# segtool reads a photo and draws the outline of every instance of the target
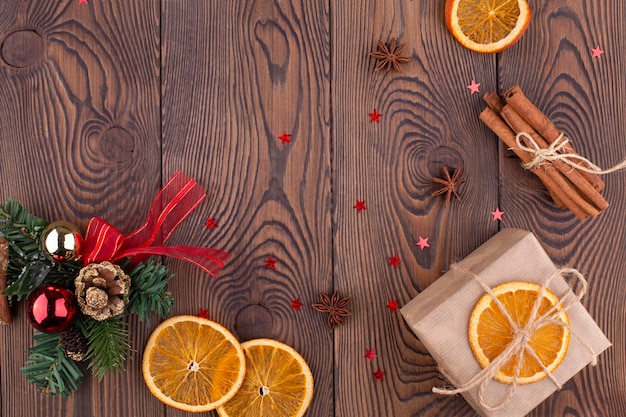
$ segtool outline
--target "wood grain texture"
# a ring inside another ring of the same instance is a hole
[[[325,417],[333,416],[333,334],[326,326],[325,318],[311,308],[319,293],[332,291],[332,256],[329,79],[329,14],[327,2],[318,0],[286,1],[263,0],[240,2],[227,1],[197,2],[170,0],[163,4],[163,164],[166,174],[179,169],[198,179],[208,192],[207,200],[180,229],[172,241],[215,246],[234,254],[219,279],[213,280],[194,268],[178,263],[169,263],[179,275],[170,287],[177,301],[175,313],[196,313],[200,307],[208,309],[211,317],[223,324],[241,340],[262,337],[276,338],[292,346],[307,360],[315,379],[315,394],[307,415]],[[207,217],[217,218],[218,227],[211,231],[202,226]],[[264,261],[270,255],[277,260],[276,270],[266,269]],[[305,305],[299,311],[292,310],[290,300],[299,297]],[[278,137],[284,132],[291,134],[291,143],[282,145]],[[167,416],[185,415],[168,408]]]
[[[198,180],[209,196],[175,234],[169,243],[212,246],[235,254],[217,281],[183,262],[166,260],[176,277],[169,286],[176,299],[174,314],[196,314],[201,307],[243,340],[270,336],[294,346],[309,363],[315,378],[315,395],[307,417],[473,417],[477,415],[461,397],[434,396],[431,387],[447,385],[430,355],[397,312],[384,307],[396,298],[401,306],[443,274],[453,262],[466,256],[504,226],[533,230],[556,264],[578,267],[590,280],[584,304],[613,344],[594,367],[588,367],[537,408],[530,417],[622,417],[626,412],[626,257],[624,223],[626,179],[623,172],[608,175],[603,193],[611,206],[595,219],[582,222],[554,206],[538,179],[521,168],[479,120],[482,93],[519,84],[529,98],[569,135],[579,153],[608,168],[626,156],[623,144],[626,64],[623,58],[626,4],[604,0],[529,0],[533,19],[523,39],[499,56],[476,55],[460,46],[444,28],[443,1],[379,0],[212,0],[88,1],[0,0],[0,189],[0,200],[12,196],[46,219],[67,219],[84,227],[91,215],[99,215],[126,233],[139,226],[163,180],[179,169]],[[63,400],[39,394],[20,373],[33,332],[20,306],[10,326],[2,328],[0,417],[183,416],[188,414],[161,405],[146,389],[140,371],[143,345],[158,321],[129,323],[136,351],[125,372],[98,381],[88,377],[73,398]],[[352,296],[352,313],[344,326],[329,331],[324,316],[310,308],[320,292]],[[369,53],[395,36],[414,60],[403,66],[404,74],[375,72]],[[462,199],[445,208],[442,199],[430,197],[442,167],[463,168]],[[505,213],[502,223],[494,222],[489,213],[499,206]],[[380,123],[370,123],[368,115],[375,109],[382,114]],[[266,269],[264,261],[270,255],[277,260],[276,270]],[[291,300],[299,297],[304,304],[300,312],[290,308]],[[591,49],[599,44],[607,53],[592,59]],[[466,85],[479,81],[481,94],[471,94]],[[430,247],[421,250],[414,243],[428,236]],[[291,144],[281,145],[278,135],[291,133]],[[366,201],[367,210],[357,214],[355,200]],[[208,217],[218,219],[213,231],[203,226]],[[372,347],[378,356],[370,363],[363,355]],[[388,267],[389,257],[399,255],[399,268]],[[372,371],[384,370],[384,381],[374,381]]]
[[[333,32],[333,181],[335,193],[335,279],[337,288],[354,297],[354,315],[347,326],[337,331],[336,416],[375,416],[472,416],[475,412],[460,398],[435,396],[431,387],[446,385],[434,361],[405,323],[399,311],[390,312],[386,307],[388,301],[397,299],[402,306],[441,275],[451,263],[464,257],[498,230],[489,213],[498,205],[497,146],[477,118],[482,103],[478,94],[472,95],[466,87],[475,78],[485,91],[495,87],[495,57],[471,54],[454,41],[443,25],[443,2],[379,1],[345,1],[332,3]],[[374,72],[375,63],[369,56],[379,39],[387,43],[392,36],[407,44],[403,52],[414,60],[403,66],[404,74]],[[441,176],[441,167],[462,168],[467,182],[460,187],[461,202],[454,200],[447,210],[442,199],[429,196],[435,188],[431,178]],[[374,108],[383,114],[380,124],[370,123],[368,115]],[[430,247],[422,251],[415,244],[420,236],[429,238]],[[362,356],[368,348],[375,348],[378,356],[372,363]],[[398,269],[388,266],[389,258],[397,253],[402,262]],[[360,213],[353,209],[356,199],[366,201],[367,210]],[[375,382],[371,374],[379,368],[385,372],[384,382]]]
[[[12,197],[23,203],[30,211],[50,220],[66,219],[84,227],[91,215],[99,215],[127,233],[141,223],[160,184],[159,71],[159,3],[154,1],[125,3],[119,2],[92,2],[88,6],[77,1],[50,2],[45,0],[24,2],[11,0],[0,2],[0,141],[3,149],[0,166],[0,199]],[[20,307],[13,325],[3,329],[2,359],[2,416],[153,416],[162,414],[162,407],[141,383],[140,357],[127,363],[128,372],[108,377],[100,383],[86,378],[77,394],[67,401],[38,394],[35,386],[26,382],[19,369],[24,364],[33,331]],[[133,345],[141,351],[148,335],[147,326],[132,322]]]
[[[575,1],[532,2],[533,20],[522,40],[502,57],[499,63],[499,89],[503,91],[514,84],[519,84],[528,96],[573,142],[578,152],[603,167],[613,166],[626,156],[623,144],[623,132],[626,125],[622,116],[625,101],[623,90],[626,65],[619,55],[625,46],[623,37],[617,35],[626,22],[626,7],[621,3]],[[613,347],[601,355],[597,366],[586,368],[535,410],[530,416],[623,416],[626,409],[626,334],[624,327],[626,296],[624,289],[626,282],[623,214],[626,207],[623,198],[626,182],[623,171],[603,177],[607,184],[603,194],[610,204],[609,208],[595,219],[580,222],[569,213],[555,207],[535,179],[522,171],[514,159],[502,159],[502,207],[508,213],[507,226],[525,228],[534,232],[557,264],[572,266],[583,272],[589,281],[589,291],[583,303],[603,331],[613,343]],[[599,45],[607,52],[598,59],[592,57],[591,49]]]

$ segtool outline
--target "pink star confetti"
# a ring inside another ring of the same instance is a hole
[[[368,114],[370,118],[370,123],[375,122],[380,123],[380,116],[381,118],[382,114],[378,113],[376,109],[375,110],[374,108],[373,113],[368,113]]]
[[[79,0],[79,4],[88,4],[88,0]]]
[[[281,140],[281,145],[290,144],[290,139],[292,135],[285,132],[283,132],[282,135],[277,137],[277,138]]]
[[[197,316],[201,318],[210,319],[210,315],[209,314],[208,309],[199,309],[199,312]]]
[[[370,362],[374,361],[372,360],[378,357],[377,356],[374,348],[370,349],[366,349],[366,353],[363,358],[367,358]]]
[[[358,213],[361,213],[362,210],[366,210],[367,208],[365,205],[365,200],[362,201],[357,199],[356,202],[356,204],[352,207],[357,210]]]
[[[397,254],[393,254],[395,255],[393,257],[389,257],[389,261],[388,266],[392,266],[396,268],[398,268],[398,267],[401,262]]]
[[[300,311],[300,309],[303,305],[299,297],[295,299],[290,299],[291,303],[290,309],[294,309],[297,311]]]
[[[471,94],[477,93],[481,92],[479,88],[481,84],[476,82],[473,78],[472,81],[472,83],[470,85],[466,86],[471,92]]]
[[[386,307],[387,308],[392,312],[396,310],[397,309],[399,309],[398,300],[394,300],[388,299],[388,303]]]
[[[419,246],[421,250],[424,250],[424,248],[429,247],[431,247],[430,246],[428,242],[429,237],[424,238],[421,236],[419,236],[419,240],[420,241],[416,242],[416,246]]]
[[[217,227],[218,227],[217,223],[217,219],[208,217],[206,223],[205,221],[205,226],[210,230],[212,230]]]
[[[377,368],[377,371],[373,372],[372,374],[374,377],[374,381],[383,381],[385,372],[381,371],[380,368]]]
[[[502,221],[502,217],[504,213],[505,212],[500,211],[500,210],[497,206],[496,211],[490,212],[493,217],[494,222],[496,220]]]
[[[268,260],[267,258],[264,262],[266,266],[266,269],[276,269],[276,266],[277,260],[273,259],[271,255],[269,255]]]
[[[601,55],[605,53],[600,47],[599,45],[594,48],[591,49],[593,53],[592,56],[592,58],[596,58],[600,59]]]

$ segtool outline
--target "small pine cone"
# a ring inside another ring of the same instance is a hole
[[[75,291],[77,299],[83,313],[88,316],[100,321],[123,313],[125,307],[127,302],[126,297],[130,288],[130,277],[117,265],[107,262],[97,263],[90,264],[82,268],[78,276],[75,280]]]
[[[79,328],[75,326],[70,326],[61,333],[60,342],[67,356],[71,359],[78,362],[83,360],[87,352],[88,346],[88,342]]]

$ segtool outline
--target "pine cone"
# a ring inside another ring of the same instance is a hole
[[[130,288],[130,277],[117,265],[106,261],[101,263],[96,263],[90,264],[82,268],[78,276],[75,280],[75,291],[77,299],[83,313],[97,320],[101,321],[106,319],[123,313],[125,306],[127,302],[126,297]]]
[[[75,361],[81,361],[84,359],[88,349],[88,342],[80,329],[75,326],[70,326],[61,333],[60,342],[65,352],[69,358]]]

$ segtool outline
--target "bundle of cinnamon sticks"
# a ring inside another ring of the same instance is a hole
[[[532,148],[536,146],[542,149],[546,149],[555,142],[562,139],[561,133],[540,110],[528,100],[518,85],[508,90],[504,96],[504,100],[495,92],[485,93],[484,99],[488,106],[480,115],[480,119],[527,165],[535,159],[535,154],[519,148],[516,137],[525,148]],[[604,183],[597,174],[579,170],[560,160],[544,161],[530,168],[539,178],[543,183],[557,206],[570,209],[579,219],[594,217],[607,208],[609,204],[599,192],[604,188]],[[568,142],[562,148],[560,152],[576,156],[576,152]],[[526,134],[517,136],[521,131]],[[535,143],[530,143],[529,136]]]

